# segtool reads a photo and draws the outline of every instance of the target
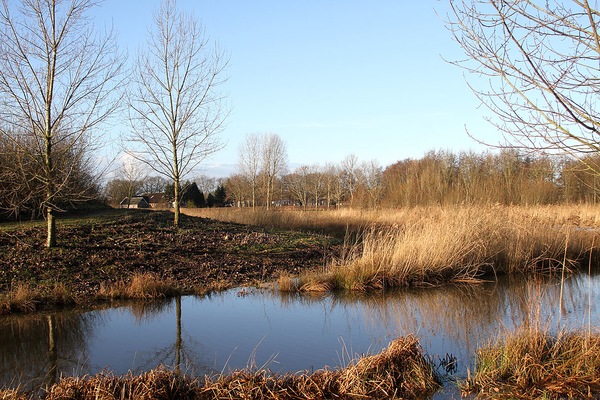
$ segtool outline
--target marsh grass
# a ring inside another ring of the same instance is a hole
[[[70,288],[64,284],[58,282],[46,287],[33,287],[29,285],[20,283],[15,284],[8,290],[0,294],[0,315],[18,312],[26,313],[34,311],[42,304],[51,304],[57,306],[62,306],[77,303],[77,298]]]
[[[417,339],[411,335],[394,340],[380,354],[364,356],[345,367],[333,370],[325,369],[312,372],[307,371],[295,374],[275,374],[264,368],[249,368],[206,377],[201,381],[161,368],[137,375],[115,376],[109,373],[83,377],[65,377],[47,390],[42,397],[46,400],[68,399],[72,400],[139,399],[254,399],[277,400],[310,399],[341,399],[422,398],[432,395],[440,386],[440,380],[431,361],[424,355]],[[8,390],[0,393],[0,398],[21,398],[18,393]]]
[[[477,282],[487,274],[516,274],[552,273],[564,266],[569,272],[577,268],[590,256],[591,243],[598,231],[567,224],[568,218],[559,215],[541,214],[534,208],[529,211],[521,208],[499,207],[461,207],[445,209],[415,210],[416,215],[405,215],[405,220],[396,219],[393,223],[391,219],[385,224],[380,218],[374,225],[357,234],[347,236],[342,255],[330,262],[322,271],[305,274],[298,279],[297,290],[314,291],[339,289],[350,290],[369,290],[412,285],[434,285],[446,282]]]
[[[162,279],[156,275],[151,273],[135,273],[129,281],[120,281],[114,284],[108,285],[102,285],[99,290],[97,296],[101,299],[155,299],[174,296],[180,293],[176,286],[168,280]]]
[[[16,284],[6,292],[0,294],[0,314],[8,314],[14,312],[29,312],[35,310],[37,305],[42,297],[42,294],[38,291],[25,284]]]
[[[221,208],[183,209],[182,212],[188,215],[214,219],[222,221],[238,223],[273,229],[304,231],[309,231],[341,238],[348,232],[355,232],[370,225],[381,216],[382,211],[363,211],[351,209],[343,209],[327,211],[299,211],[291,209],[277,209],[268,211],[263,209],[239,208]]]
[[[21,392],[17,390],[10,389],[6,389],[4,390],[0,389],[0,400],[27,400],[31,398],[28,394]]]
[[[479,349],[476,356],[476,369],[474,374],[469,376],[462,386],[463,394],[489,394],[502,398],[595,398],[600,392],[600,335],[591,335],[587,332],[567,333],[552,335],[538,329],[531,329],[509,334]]]
[[[479,213],[495,212],[500,217],[510,214],[517,223],[526,223],[530,221],[549,223],[553,226],[590,227],[600,227],[600,206],[581,204],[567,204],[563,205],[510,206],[492,205],[438,207],[434,206],[423,206],[372,210],[347,208],[313,211],[303,211],[296,209],[284,208],[271,210],[227,207],[221,208],[181,209],[184,214],[225,221],[276,229],[310,231],[327,234],[342,238],[348,233],[358,232],[370,227],[391,227],[399,225],[411,225],[428,218],[439,218],[440,215],[468,210]]]

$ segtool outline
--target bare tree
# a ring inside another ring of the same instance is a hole
[[[510,145],[514,147],[566,153],[586,163],[590,154],[597,154],[600,149],[599,133],[600,117],[597,105],[597,95],[600,89],[600,37],[599,33],[600,13],[586,0],[574,0],[565,4],[560,1],[509,0],[477,0],[467,1],[449,0],[452,10],[447,22],[455,39],[465,52],[467,59],[453,62],[479,77],[489,77],[481,87],[472,81],[469,85],[482,102],[498,116],[492,122],[505,133]],[[596,174],[600,173],[597,165],[590,163],[587,167]]]
[[[203,174],[201,174],[194,179],[194,181],[197,185],[199,189],[202,193],[207,194],[215,191],[222,182],[213,177],[208,176]]]
[[[311,175],[310,167],[306,165],[302,165],[292,173],[287,175],[284,180],[286,187],[293,199],[297,200],[301,205],[304,211],[306,211],[310,192],[310,173]]]
[[[139,191],[143,193],[163,193],[169,181],[162,176],[149,176],[144,179],[140,188],[139,187]]]
[[[264,181],[266,204],[267,211],[269,209],[274,188],[274,184],[277,177],[281,175],[287,168],[287,152],[285,144],[279,135],[271,133],[265,133],[262,139],[261,148],[261,152],[262,166],[261,171],[264,177]]]
[[[319,201],[323,193],[324,188],[325,174],[319,164],[314,164],[309,167],[309,183],[311,195],[313,196],[315,204],[315,210],[318,210]]]
[[[18,6],[8,0],[1,0],[0,19],[0,134],[12,142],[35,167],[35,180],[44,186],[44,196],[42,205],[47,217],[48,230],[46,247],[54,247],[56,243],[54,212],[65,199],[77,198],[81,193],[71,193],[71,178],[81,164],[85,154],[89,154],[92,143],[98,143],[98,136],[93,142],[88,138],[100,132],[100,127],[117,107],[120,102],[111,97],[124,62],[122,54],[118,54],[114,35],[110,32],[103,34],[96,33],[86,15],[90,9],[100,4],[100,0],[22,0]]]
[[[225,185],[227,189],[230,194],[230,200],[238,207],[246,206],[250,203],[246,200],[251,197],[248,193],[248,187],[247,182],[245,178],[239,174],[236,174],[229,177],[226,182]]]
[[[179,227],[180,184],[183,178],[209,156],[223,147],[219,134],[222,130],[228,113],[223,94],[219,91],[219,87],[225,80],[224,73],[228,60],[218,45],[211,45],[202,25],[195,16],[177,10],[175,0],[163,0],[154,13],[154,24],[147,37],[147,49],[139,51],[132,80],[132,88],[128,100],[131,131],[128,142],[133,147],[127,152],[174,182],[174,227]]]
[[[358,162],[358,157],[354,154],[350,154],[342,160],[341,165],[342,179],[343,185],[346,191],[350,196],[350,202],[352,203],[354,199],[354,195],[358,182],[357,174]]]
[[[380,203],[383,190],[382,181],[383,170],[376,158],[370,161],[361,163],[357,171],[357,179],[360,184],[368,196],[368,206],[371,208],[377,208]]]
[[[147,177],[147,173],[141,164],[135,158],[126,157],[121,160],[121,165],[118,171],[118,173],[125,185],[127,201],[127,208],[129,208],[131,204],[131,198],[136,195],[143,185],[143,183]]]
[[[344,193],[343,189],[343,185],[341,177],[341,171],[339,167],[334,164],[330,163],[326,163],[323,170],[324,178],[324,184],[326,193],[327,203],[327,208],[329,209],[331,204],[334,203],[338,205]]]
[[[252,196],[252,207],[255,208],[256,200],[256,192],[258,184],[258,178],[261,165],[262,136],[256,133],[246,134],[245,141],[241,143],[238,149],[238,167],[239,173],[248,183],[250,187]]]

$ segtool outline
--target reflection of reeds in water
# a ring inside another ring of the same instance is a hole
[[[216,398],[239,399],[315,399],[338,398],[421,398],[434,393],[440,386],[439,379],[431,363],[423,354],[417,339],[411,336],[397,339],[379,354],[363,357],[345,368],[283,375],[274,374],[267,370],[250,368],[206,377],[203,382],[161,368],[135,376],[131,374],[119,377],[105,374],[82,378],[62,378],[59,383],[51,387],[44,397],[46,400],[65,399],[137,399],[141,398],[164,399],[211,399]]]
[[[328,313],[347,315],[349,325],[361,320],[368,332],[386,332],[402,335],[417,333],[428,343],[429,339],[442,338],[446,348],[443,352],[449,351],[460,357],[461,372],[480,343],[497,332],[522,326],[539,328],[549,326],[559,307],[559,282],[556,277],[512,277],[506,276],[495,282],[477,284],[460,284],[429,288],[409,288],[373,293],[343,291],[339,292],[273,292],[271,296],[293,312],[294,307],[322,305],[321,309]],[[582,305],[586,304],[587,278],[579,276],[566,280],[563,305],[570,315],[572,311],[583,314]],[[571,327],[577,329],[580,321],[571,321]]]

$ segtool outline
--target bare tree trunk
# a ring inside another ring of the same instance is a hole
[[[56,246],[56,230],[55,219],[53,214],[53,210],[50,206],[47,209],[47,237],[46,246],[47,248],[51,248]]]
[[[175,177],[174,186],[174,192],[175,196],[174,205],[174,228],[178,230],[180,223],[180,208],[179,204],[180,200],[180,196],[179,177]]]

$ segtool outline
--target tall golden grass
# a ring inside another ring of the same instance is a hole
[[[348,209],[312,212],[278,210],[273,211],[242,209],[201,209],[189,212],[206,217],[273,228],[309,230],[337,235],[345,232],[346,240],[343,255],[326,266],[323,271],[302,276],[293,286],[289,277],[283,277],[279,284],[282,289],[327,290],[338,288],[361,290],[365,289],[451,281],[472,281],[487,273],[515,273],[549,272],[561,266],[564,259],[567,269],[574,269],[589,256],[593,238],[597,234],[600,223],[600,207],[586,205],[517,207],[491,206],[420,207],[391,210],[367,211]]]
[[[528,329],[509,334],[479,349],[476,356],[476,372],[462,383],[462,390],[465,395],[476,394],[496,395],[505,398],[596,398],[600,393],[600,336],[582,332],[551,335],[536,329]]]
[[[177,295],[179,291],[170,281],[162,279],[156,275],[151,273],[138,273],[133,275],[129,281],[121,281],[114,284],[105,285],[101,286],[97,294],[97,298],[120,299],[154,299]]]
[[[8,314],[16,312],[31,312],[36,310],[40,304],[64,305],[76,303],[76,295],[64,283],[56,283],[52,286],[44,290],[21,283],[17,283],[6,291],[0,294],[0,315],[4,314]]]
[[[449,214],[462,210],[474,210],[473,213],[499,212],[498,217],[504,217],[507,213],[517,220],[522,216],[524,222],[532,220],[549,222],[556,226],[564,225],[586,227],[600,227],[600,206],[584,204],[572,204],[574,205],[520,206],[506,206],[494,205],[430,207],[421,206],[392,209],[365,210],[361,209],[347,208],[313,211],[303,211],[296,209],[283,207],[278,209],[267,210],[260,208],[255,209],[230,207],[222,208],[186,208],[181,211],[188,215],[214,219],[225,221],[271,228],[295,230],[307,230],[344,237],[347,232],[356,232],[372,226],[390,226],[412,224],[427,218],[434,218],[439,214]]]
[[[322,272],[309,274],[299,281],[301,290],[349,289],[354,290],[377,289],[417,284],[475,280],[486,274],[549,272],[562,266],[565,259],[566,269],[573,269],[589,256],[595,230],[588,230],[568,225],[564,219],[557,216],[526,213],[521,208],[489,207],[463,207],[454,209],[432,209],[416,218],[410,215],[404,222],[385,225],[377,225],[367,229],[355,240],[347,244],[343,255],[329,264]]]

